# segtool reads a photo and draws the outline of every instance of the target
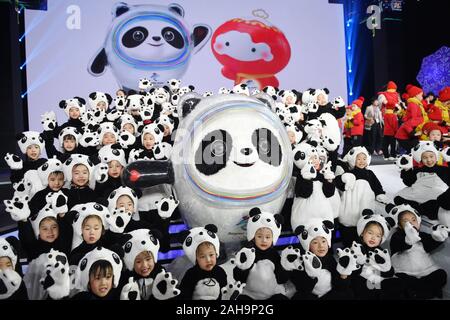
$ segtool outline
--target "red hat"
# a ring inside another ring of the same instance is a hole
[[[422,131],[427,135],[429,135],[430,132],[434,130],[438,130],[442,132],[442,128],[435,123],[433,122],[429,122],[424,125],[423,124]]]
[[[450,87],[448,86],[447,86],[439,92],[439,99],[442,103],[443,102],[450,100]]]
[[[391,89],[396,90],[397,88],[397,86],[395,82],[391,81],[389,81],[387,85],[387,89],[389,90]]]
[[[409,95],[407,93],[403,93],[401,96],[401,98],[405,101],[407,101],[409,99]]]
[[[416,86],[409,84],[406,87],[407,95],[408,93],[409,97],[414,97],[424,91],[420,88]]]
[[[352,106],[353,104],[358,106],[361,110],[362,106],[362,105],[365,99],[363,99],[365,98],[361,96],[359,97],[355,100],[352,102]]]

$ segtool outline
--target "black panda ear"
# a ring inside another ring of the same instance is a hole
[[[124,2],[120,2],[115,5],[112,10],[112,14],[116,17],[117,17],[125,13],[130,10],[129,6],[125,3]]]
[[[180,243],[184,243],[185,239],[189,236],[190,232],[189,230],[184,230],[180,232],[177,235],[178,240]]]
[[[327,229],[332,230],[334,229],[334,223],[332,221],[328,220],[324,220],[323,223],[323,224]]]
[[[26,136],[22,133],[20,133],[16,135],[16,140],[20,141],[23,137],[24,137]]]
[[[106,99],[107,97],[108,104],[111,104],[112,100],[111,94],[110,96],[108,93],[105,93]]]
[[[162,124],[158,124],[157,126],[161,132],[164,132],[164,126]]]
[[[89,94],[89,97],[93,100],[95,100],[97,96],[96,92],[93,92]]]
[[[161,88],[165,89],[169,94],[171,92],[170,88],[166,85]]]
[[[316,90],[314,89],[309,89],[311,95],[315,95]]]
[[[22,249],[21,245],[20,240],[13,236],[10,236],[4,239],[9,243],[14,254],[15,254],[19,257],[18,258],[22,255]]]
[[[196,88],[192,85],[188,85],[188,88],[192,91],[196,90],[194,89]]]
[[[59,103],[59,107],[62,109],[66,109],[65,108],[67,104],[65,100],[61,100]]]
[[[249,216],[252,217],[257,215],[261,213],[261,212],[260,208],[256,207],[255,207],[251,209],[249,213]]]
[[[180,6],[180,5],[173,3],[169,5],[169,10],[173,12],[174,12],[182,17],[184,17],[184,11],[183,7]]]
[[[395,205],[391,203],[390,203],[385,206],[385,210],[388,214],[395,206]]]
[[[216,225],[212,224],[209,224],[205,226],[205,229],[214,233],[217,233],[218,229]]]
[[[395,226],[396,224],[394,219],[390,217],[385,217],[385,219],[387,223],[389,228],[391,228]]]
[[[304,230],[305,232],[305,227],[306,226],[300,225],[295,229],[294,234],[298,236],[299,235],[303,233]]]
[[[133,95],[135,95],[137,92],[136,91],[131,89],[131,90],[128,91],[128,96]]]
[[[118,143],[113,144],[111,145],[111,149],[116,149],[114,150],[122,149],[121,145]]]
[[[278,93],[279,96],[282,96],[285,91],[286,90],[280,90]]]
[[[284,217],[280,214],[275,214],[274,217],[276,222],[280,225],[282,225],[284,222]]]
[[[138,199],[142,197],[142,193],[141,189],[135,188],[137,189],[132,189],[136,195]]]
[[[182,116],[183,118],[187,116],[188,114],[192,112],[201,100],[201,98],[197,97],[193,97],[191,98],[190,98],[183,100],[181,107],[182,107]]]
[[[150,229],[149,231],[149,235],[153,235],[158,241],[162,241],[161,240],[163,237],[162,233],[157,229]]]
[[[365,216],[374,215],[374,212],[370,209],[364,209],[362,212],[362,216]]]
[[[328,88],[324,88],[323,90],[326,94],[330,94],[328,93],[330,92]]]
[[[86,104],[86,103],[85,99],[77,96],[73,98],[76,99],[80,102],[82,103],[80,104]]]

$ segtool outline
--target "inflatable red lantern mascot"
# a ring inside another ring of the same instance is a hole
[[[222,74],[227,78],[234,80],[234,84],[249,82],[253,81],[257,83],[260,90],[267,86],[279,87],[279,82],[275,75],[283,69],[288,63],[290,59],[291,51],[289,43],[284,34],[277,28],[269,24],[267,20],[268,14],[262,10],[254,10],[253,15],[257,18],[248,20],[237,18],[227,21],[216,29],[212,37],[211,46],[216,59],[223,65]]]

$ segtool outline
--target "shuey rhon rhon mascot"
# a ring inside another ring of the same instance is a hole
[[[211,48],[217,60],[223,65],[222,72],[223,76],[234,81],[235,86],[240,83],[253,82],[257,84],[257,88],[261,90],[267,86],[279,87],[279,82],[275,75],[277,73],[284,69],[290,60],[291,50],[289,42],[282,31],[267,21],[268,15],[264,10],[253,10],[254,17],[248,19],[236,18],[225,22],[216,29],[212,37],[211,44]]]
[[[279,213],[286,198],[293,165],[292,154],[289,139],[283,125],[271,108],[273,101],[269,96],[263,93],[253,96],[247,96],[239,94],[224,94],[211,96],[205,98],[195,93],[190,93],[183,96],[178,105],[180,119],[180,126],[175,134],[172,156],[169,161],[152,161],[140,160],[129,164],[124,170],[123,177],[126,184],[135,188],[145,188],[161,184],[172,184],[177,198],[180,202],[180,212],[184,220],[191,228],[213,223],[218,227],[220,238],[225,244],[236,243],[245,239],[248,211],[257,205],[262,210]]]
[[[112,11],[113,19],[103,45],[89,63],[88,70],[93,76],[100,76],[104,74],[108,65],[110,67],[120,86],[125,89],[133,89],[139,92],[138,79],[147,78],[157,85],[164,85],[168,79],[179,78],[186,72],[191,57],[203,47],[211,36],[211,28],[205,24],[195,24],[192,29],[184,18],[184,10],[182,6],[172,3],[167,6],[155,5],[129,5],[123,2],[119,2],[113,6]]]

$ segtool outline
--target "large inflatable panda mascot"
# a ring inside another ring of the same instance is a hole
[[[277,116],[271,109],[273,101],[269,96],[263,93],[251,97],[239,94],[225,94],[203,98],[194,92],[183,96],[178,105],[181,126],[176,130],[171,160],[167,161],[153,161],[139,160],[129,164],[124,171],[122,178],[127,185],[133,188],[146,188],[163,184],[172,184],[176,197],[180,202],[179,206],[182,217],[191,228],[212,224],[218,226],[220,240],[224,243],[226,254],[238,248],[240,241],[246,240],[246,225],[250,209],[257,206],[262,210],[279,214],[285,201],[293,166],[292,153],[286,130]]]
[[[110,67],[120,86],[126,90],[133,89],[139,92],[138,83],[139,78],[149,78],[154,84],[159,85],[165,84],[168,79],[179,78],[185,73],[192,55],[200,50],[207,42],[211,36],[211,28],[205,24],[195,24],[193,28],[184,20],[184,10],[182,6],[172,3],[167,6],[153,5],[138,5],[132,6],[120,1],[112,9],[113,19],[108,31],[102,48],[100,48],[89,63],[88,72],[94,76],[100,76],[104,74],[108,65]]]

